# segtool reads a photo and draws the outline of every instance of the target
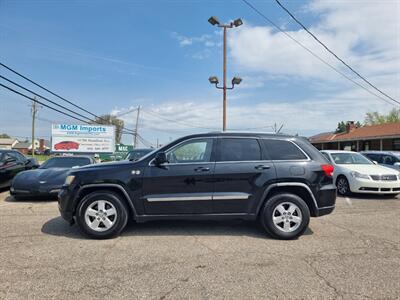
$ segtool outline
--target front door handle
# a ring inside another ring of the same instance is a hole
[[[199,168],[195,168],[194,171],[197,172],[206,172],[210,171],[210,168],[206,167],[197,167]]]
[[[256,168],[254,169],[260,170],[269,169],[272,167],[268,165],[258,165],[254,167]]]

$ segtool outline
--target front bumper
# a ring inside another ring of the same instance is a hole
[[[47,196],[56,197],[60,191],[60,187],[42,188],[25,189],[23,188],[16,188],[12,185],[10,188],[10,194],[14,196],[34,197],[43,196]]]
[[[72,194],[71,190],[67,187],[62,187],[59,193],[58,194],[58,207],[62,218],[68,222],[68,223],[72,224],[74,223],[72,203]]]
[[[396,194],[400,193],[400,180],[392,181],[382,181],[366,179],[356,178],[352,178],[349,183],[351,192],[358,193],[362,193],[385,194]]]

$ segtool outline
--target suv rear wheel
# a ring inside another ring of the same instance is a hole
[[[268,234],[277,239],[293,239],[302,235],[308,226],[310,218],[310,212],[308,207],[304,200],[295,194],[284,193],[275,195],[269,199],[268,199],[260,216],[261,223]]]
[[[127,224],[128,216],[128,210],[123,199],[121,199],[119,195],[108,191],[101,191],[97,192],[94,192],[84,197],[78,206],[77,210],[76,219],[78,225],[81,231],[90,237],[98,239],[105,239],[114,237],[120,233]]]

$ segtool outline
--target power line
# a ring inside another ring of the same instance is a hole
[[[13,69],[0,62],[0,65],[17,75],[23,78],[33,84],[41,88],[51,94],[77,108],[97,118],[101,118],[95,114],[70,101],[59,95],[53,92],[41,85],[25,76]]]
[[[298,24],[308,33],[323,47],[338,60],[355,74],[366,83],[374,89],[391,100],[399,104],[400,104],[400,102],[395,99],[384,92],[377,87],[368,80],[353,68],[341,58],[336,54],[325,44],[317,37],[307,28],[278,0],[275,0],[278,5]]]
[[[253,10],[264,19],[273,26],[279,31],[281,32],[294,42],[297,44],[321,62],[345,78],[366,91],[370,94],[375,96],[376,97],[389,104],[394,105],[396,105],[395,104],[375,93],[371,91],[353,79],[329,63],[327,62],[315,53],[300,42],[298,41],[288,33],[282,29],[275,23],[264,14],[255,7],[248,1],[246,0],[242,0],[245,4]]]
[[[55,102],[33,91],[20,85],[17,83],[1,75],[0,74],[0,78],[1,78],[24,90],[33,94],[36,96],[41,98],[59,107],[72,113],[88,120],[91,122],[92,122],[96,123],[96,121],[89,118],[66,107]]]
[[[17,75],[37,86],[60,99],[81,110],[95,117],[96,118],[105,122],[110,123],[110,121],[87,110],[76,104],[53,92],[34,81],[25,76],[13,69],[0,62],[0,65]],[[90,118],[83,116],[83,115],[76,112],[72,112],[75,114],[83,117],[87,119],[91,120]],[[22,88],[34,94],[37,94],[25,88],[24,88],[13,82],[11,82]],[[122,127],[122,129],[129,132],[129,131],[133,133],[135,131]],[[54,104],[52,101],[42,96],[38,96],[51,102]],[[63,108],[71,112],[71,110],[65,107]],[[100,124],[97,120],[93,122],[99,124]],[[1,76],[4,80],[6,78],[2,76]],[[55,105],[60,106],[59,104],[55,104]]]
[[[0,82],[0,86],[9,90],[10,91],[15,93],[25,98],[30,100],[43,106],[59,113],[67,116],[74,119],[87,124],[93,124],[85,120],[80,119],[75,116],[60,110],[56,108],[50,106],[34,98],[28,96],[12,88],[1,83]],[[130,132],[126,132],[126,131],[122,133],[129,134],[133,134]]]

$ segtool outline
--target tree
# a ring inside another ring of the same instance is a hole
[[[368,112],[366,115],[365,120],[365,124],[368,125],[375,125],[389,123],[395,123],[400,122],[400,109],[393,108],[387,115],[381,114],[378,112]]]
[[[124,122],[123,120],[118,118],[115,116],[110,114],[106,114],[96,118],[96,124],[110,125],[114,125],[115,127],[115,140],[116,144],[120,143],[121,142],[123,127],[124,129]]]
[[[4,133],[2,134],[0,134],[0,138],[11,138],[8,134]]]
[[[338,125],[335,131],[335,133],[341,133],[346,131],[346,123],[343,121],[339,122],[338,121]]]
[[[341,133],[346,132],[347,128],[347,122],[342,121],[340,122],[339,122],[337,127],[335,131],[335,133]],[[355,124],[355,125],[357,128],[362,127],[362,125],[358,120]]]

